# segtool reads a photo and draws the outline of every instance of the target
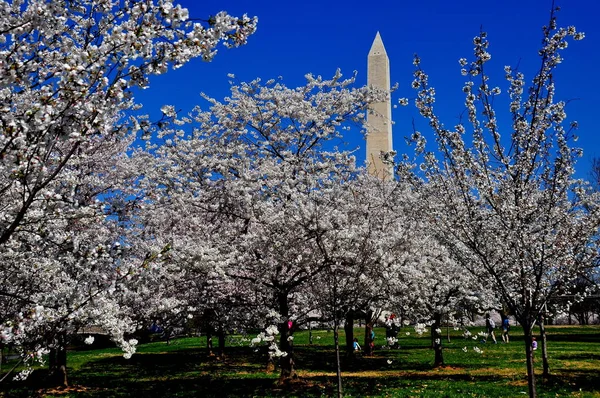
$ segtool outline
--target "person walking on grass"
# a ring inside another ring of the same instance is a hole
[[[509,320],[508,316],[505,316],[502,320],[502,334],[501,336],[504,343],[509,343],[509,331],[510,327]]]
[[[488,337],[492,336],[491,337],[495,345],[497,342],[494,332],[495,327],[495,323],[491,317],[489,313],[487,313],[486,316],[486,330],[487,332],[485,342],[487,342]]]

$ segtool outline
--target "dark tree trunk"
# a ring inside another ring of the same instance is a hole
[[[347,356],[350,357],[354,355],[354,336],[353,332],[354,314],[353,310],[349,310],[346,314],[344,328],[345,332],[346,350]]]
[[[213,349],[213,342],[212,340],[213,336],[213,332],[211,327],[210,327],[206,329],[207,349],[207,355],[210,356],[214,356]]]
[[[50,381],[54,386],[66,387],[68,386],[67,373],[67,338],[66,333],[59,333],[56,337],[54,345],[50,350],[48,362],[49,364]]]
[[[219,358],[224,360],[225,356],[225,344],[226,344],[225,340],[226,334],[222,325],[219,325],[218,334],[218,340]]]
[[[339,327],[338,323],[337,316],[335,320],[334,331],[334,339],[336,355],[336,364],[337,386],[337,394],[338,398],[342,398],[343,394],[342,382],[341,371],[340,354],[339,337]]]
[[[578,311],[575,316],[577,320],[580,325],[589,325],[589,318],[590,316],[588,312],[586,311]]]
[[[435,352],[434,367],[444,366],[443,351],[442,340],[441,325],[441,321],[442,315],[439,313],[434,313],[434,322],[431,329],[432,342],[434,351]]]
[[[281,381],[288,379],[297,377],[295,370],[295,360],[293,350],[293,340],[289,338],[293,336],[293,329],[288,326],[289,313],[288,294],[287,292],[279,292],[277,297],[279,308],[279,312],[283,317],[283,321],[279,324],[280,340],[280,350],[286,353],[287,355],[281,357],[280,360],[281,371],[280,378]]]
[[[207,343],[207,356],[211,357],[215,356],[213,349],[213,337],[215,333],[213,320],[216,318],[215,310],[208,308],[204,310],[202,317],[202,324],[206,334]]]
[[[549,367],[547,351],[547,338],[546,331],[544,323],[544,319],[542,316],[539,323],[541,342],[541,346],[543,366],[543,377],[547,379],[550,375],[549,371]]]
[[[293,341],[287,339],[292,335],[290,334],[287,326],[287,322],[283,322],[280,326],[280,350],[287,353],[287,355],[280,358],[281,374],[279,378],[283,380],[297,377],[295,370],[295,365],[293,349]]]
[[[532,348],[532,328],[533,326],[531,322],[520,322],[523,327],[525,346],[525,350],[527,362],[527,374],[528,386],[529,394],[530,398],[534,398],[537,396],[536,391],[536,384],[534,368],[534,351]]]

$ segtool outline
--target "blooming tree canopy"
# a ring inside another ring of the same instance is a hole
[[[256,19],[232,17],[221,12],[204,23],[190,22],[187,10],[168,0],[126,2],[103,0],[31,1],[0,1],[0,263],[0,278],[4,281],[0,289],[0,334],[2,342],[20,346],[46,347],[53,344],[55,332],[64,332],[82,324],[100,324],[127,348],[133,345],[121,340],[128,321],[119,318],[119,307],[111,296],[117,289],[114,283],[131,279],[132,269],[148,263],[142,258],[126,265],[122,243],[129,232],[115,212],[107,220],[106,213],[116,211],[115,206],[105,206],[116,192],[136,177],[125,154],[136,132],[149,126],[145,118],[127,117],[125,112],[137,108],[133,95],[136,88],[147,87],[150,76],[181,66],[196,56],[209,61],[215,54],[219,41],[230,47],[243,44],[256,27]]]
[[[189,117],[177,117],[172,107],[163,107],[163,113],[174,118],[171,124],[165,122],[158,138],[165,143],[154,148],[158,163],[140,184],[144,187],[161,186],[148,197],[150,207],[148,217],[158,239],[172,240],[174,250],[196,260],[200,268],[210,264],[212,274],[241,283],[249,283],[257,292],[255,297],[262,302],[262,314],[274,311],[279,314],[280,348],[282,352],[291,352],[291,331],[286,322],[292,317],[296,323],[310,312],[312,302],[302,290],[335,261],[317,249],[329,231],[345,227],[331,221],[343,213],[331,206],[336,204],[329,195],[354,173],[354,159],[350,152],[327,147],[352,123],[362,124],[368,104],[383,98],[386,94],[366,88],[353,88],[354,79],[343,79],[339,72],[329,81],[308,74],[306,86],[290,88],[274,80],[261,84],[259,80],[232,86],[231,95],[222,102],[205,96],[211,106],[207,112],[197,108]],[[293,374],[292,355],[284,355],[282,370]],[[162,221],[152,223],[154,213],[161,220],[171,220],[166,229]],[[197,126],[191,133],[185,127],[189,122]]]
[[[576,122],[565,126],[566,103],[557,99],[553,71],[562,62],[561,53],[571,39],[578,40],[584,37],[574,27],[558,28],[553,14],[548,26],[544,28],[543,46],[539,52],[541,65],[530,86],[526,86],[524,74],[510,67],[505,67],[508,88],[510,121],[505,127],[497,116],[493,99],[500,94],[500,89],[491,85],[485,68],[491,56],[488,50],[489,43],[484,32],[474,38],[474,61],[460,60],[462,72],[468,79],[464,86],[467,121],[452,128],[445,127],[435,114],[435,91],[428,83],[428,77],[421,67],[419,58],[415,57],[416,70],[413,85],[417,93],[416,106],[433,130],[438,147],[437,152],[427,152],[424,137],[417,131],[413,136],[419,154],[425,154],[419,170],[414,171],[415,163],[401,165],[400,174],[410,181],[422,181],[419,187],[432,198],[429,204],[430,217],[453,256],[466,268],[492,288],[525,330],[530,394],[535,395],[530,339],[533,328],[550,298],[569,292],[575,280],[589,268],[598,254],[597,241],[600,218],[598,194],[591,192],[585,181],[574,179],[574,165],[582,150],[572,146]]]

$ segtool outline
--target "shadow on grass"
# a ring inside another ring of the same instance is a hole
[[[107,384],[113,380],[107,380],[101,384],[105,388],[99,388],[94,391],[71,395],[75,397],[127,397],[132,396],[132,391],[137,396],[158,397],[235,397],[264,396],[271,395],[275,381],[271,378],[260,378],[237,379],[232,377],[224,378],[213,378],[210,374],[189,379],[169,378],[159,380],[127,381],[115,383],[114,387],[106,388]]]
[[[283,397],[291,396],[310,397],[335,396],[336,391],[336,378],[332,376],[318,376],[299,379],[280,384],[277,377],[252,377],[247,378],[231,376],[225,377],[210,375],[196,376],[192,378],[178,378],[166,377],[162,379],[125,379],[115,380],[111,373],[88,378],[84,390],[72,389],[69,393],[69,397],[89,398],[142,396],[155,397]],[[393,390],[398,393],[414,386],[438,385],[437,391],[442,391],[445,384],[462,381],[466,384],[492,382],[497,380],[497,376],[484,376],[472,377],[465,375],[454,375],[450,377],[443,375],[425,375],[420,374],[401,377],[361,377],[343,376],[344,393],[356,396],[367,396]],[[49,396],[38,390],[31,388],[26,392],[22,390],[20,397]],[[489,392],[487,396],[494,396]]]
[[[469,396],[494,397],[521,396],[527,389],[526,379],[524,376],[513,381],[499,375],[481,375],[455,374],[451,375],[437,374],[416,374],[412,375],[408,374],[401,377],[357,377],[343,376],[344,393],[353,396],[380,396],[409,397]],[[538,393],[539,397],[550,397],[571,395],[575,391],[589,392],[593,394],[598,392],[599,376],[593,372],[563,377],[557,376],[543,382],[540,378],[537,384]],[[323,386],[323,393],[329,396],[335,395],[335,378],[318,376],[312,379],[314,383]],[[313,396],[307,394],[301,396]]]
[[[386,371],[391,369],[388,360],[393,360],[393,370],[400,371],[428,371],[434,369],[434,352],[428,347],[411,347],[407,348],[386,350],[377,350],[373,356],[365,356],[360,353],[356,353],[353,358],[347,356],[346,352],[340,352],[341,366],[343,372],[378,371]],[[309,369],[316,372],[336,372],[336,366],[335,351],[332,349],[326,349],[322,347],[317,348],[309,346],[296,347],[295,353],[297,369],[302,370]],[[423,349],[430,350],[429,360],[424,362],[420,353],[418,357],[413,354],[415,350],[423,351]],[[469,369],[475,369],[489,366],[483,363],[479,364],[469,363]]]
[[[558,333],[552,330],[547,336],[547,340],[551,342],[560,342],[583,343],[600,343],[600,333],[581,333],[576,335],[565,333]]]
[[[300,345],[295,348],[297,369],[328,373],[333,376],[320,375],[278,384],[278,371],[271,373],[264,372],[266,361],[265,353],[256,351],[249,347],[227,347],[225,360],[207,356],[206,350],[185,348],[168,352],[155,352],[139,353],[127,360],[120,355],[97,357],[86,362],[80,369],[70,371],[70,383],[82,388],[69,390],[69,397],[125,397],[136,396],[159,397],[231,397],[266,396],[277,397],[292,396],[311,397],[334,396],[336,392],[335,364],[335,352],[331,347]],[[422,351],[430,347],[415,346],[386,351],[378,349],[373,357],[359,355],[354,359],[342,358],[342,372],[369,372],[362,375],[343,374],[344,393],[353,396],[385,395],[389,392],[394,396],[419,396],[428,397],[473,395],[491,397],[521,396],[525,378],[517,375],[504,378],[501,374],[471,375],[468,371],[455,373],[435,372],[432,364],[434,356]],[[577,390],[598,392],[600,376],[596,370],[556,368],[556,375],[545,381],[540,380],[538,385],[543,397],[567,395]],[[0,397],[40,397],[39,391],[50,391],[41,383],[45,371],[37,371],[28,380]],[[556,359],[567,360],[599,360],[600,353],[563,353]],[[491,366],[482,362],[482,364],[464,363],[465,370]],[[391,377],[387,371],[403,372],[403,376]],[[426,357],[431,361],[422,361]]]
[[[73,383],[86,388],[69,390],[69,397],[89,397],[93,398],[142,396],[153,397],[279,397],[292,396],[311,397],[334,396],[336,391],[336,376],[321,376],[307,377],[279,385],[276,372],[271,374],[249,373],[236,373],[235,368],[231,368],[232,372],[224,372],[222,367],[219,372],[209,373],[176,373],[175,368],[185,369],[189,364],[184,361],[180,363],[168,363],[171,358],[155,365],[160,369],[168,370],[162,377],[154,375],[147,369],[139,369],[151,366],[151,358],[139,359],[134,366],[138,370],[125,377],[115,377],[118,373],[123,371],[121,358],[106,358],[100,361],[95,361],[89,368],[74,372]],[[486,375],[431,373],[406,374],[400,377],[378,376],[361,377],[348,375],[343,376],[344,393],[354,396],[376,396],[390,394],[394,396],[419,396],[428,397],[473,395],[491,397],[519,396],[524,389],[525,378],[520,379],[521,383],[510,384],[506,378],[496,374]],[[565,373],[554,375],[549,379],[544,381],[538,379],[538,390],[541,396],[561,396],[575,390],[596,391],[600,378],[596,371],[577,371],[572,373],[564,369]],[[45,396],[38,393],[40,386],[30,385],[29,389],[18,391],[14,394],[7,393],[6,397],[26,397]],[[31,381],[39,378],[34,376]]]
[[[573,361],[582,361],[591,360],[600,361],[600,353],[592,353],[586,352],[588,353],[584,353],[564,354],[555,355],[551,358],[558,360]]]
[[[109,375],[112,380],[149,379],[157,378],[162,379],[167,379],[171,376],[177,378],[189,378],[205,374],[228,373],[259,373],[261,369],[261,356],[248,349],[238,349],[226,350],[226,360],[220,360],[213,356],[209,358],[204,350],[187,350],[180,352],[135,354],[129,359],[125,359],[121,356],[116,356],[90,361],[77,372],[77,380],[86,385],[93,384],[99,384],[100,379],[106,379]],[[231,362],[228,358],[232,358]]]
[[[561,391],[570,392],[579,390],[599,393],[598,392],[598,388],[600,385],[600,373],[596,370],[590,370],[556,369],[561,374],[553,374],[546,380],[545,380],[539,384],[544,388],[554,391]]]

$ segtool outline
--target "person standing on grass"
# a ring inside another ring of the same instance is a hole
[[[510,327],[509,320],[508,316],[504,316],[502,320],[502,339],[504,343],[509,343],[509,331]]]
[[[486,314],[486,328],[487,332],[485,341],[487,342],[488,337],[491,336],[491,337],[494,342],[494,344],[498,344],[497,343],[494,332],[495,326],[495,322],[491,318],[490,313]]]
[[[371,329],[370,336],[369,347],[370,351],[370,355],[372,355],[375,346],[374,342],[375,338],[375,333],[373,329]]]
[[[386,339],[390,339],[388,338],[392,337],[392,325],[393,321],[391,317],[386,316],[385,319],[386,337]]]

